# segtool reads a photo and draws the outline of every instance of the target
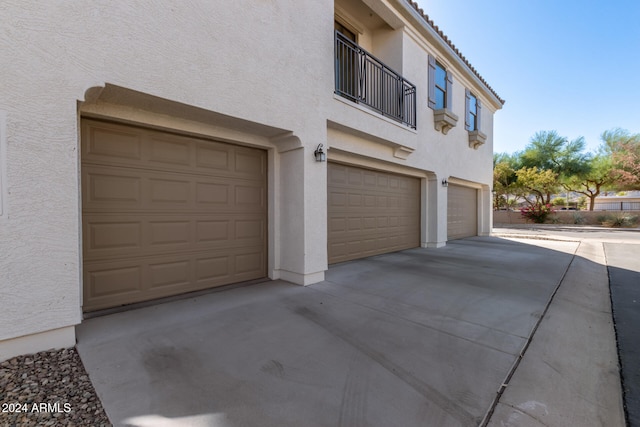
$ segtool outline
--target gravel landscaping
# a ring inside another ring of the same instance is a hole
[[[107,426],[111,425],[76,350],[73,348],[39,353],[14,358],[0,363],[0,426],[5,427],[40,426]]]

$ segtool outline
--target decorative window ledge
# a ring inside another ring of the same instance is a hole
[[[435,129],[440,132],[446,135],[449,130],[456,126],[459,117],[447,109],[439,109],[434,111],[434,119]]]
[[[480,131],[476,130],[474,131],[469,131],[468,136],[469,134],[469,146],[474,149],[477,149],[486,142],[486,138],[487,138],[486,134],[485,134]]]
[[[394,150],[394,157],[404,160],[406,160],[410,154],[411,155],[414,151],[414,149],[404,146],[396,146]]]

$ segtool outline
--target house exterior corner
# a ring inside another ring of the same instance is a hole
[[[493,118],[504,102],[414,4],[404,0],[340,0],[283,4],[243,1],[223,4],[195,1],[152,8],[123,2],[66,5],[30,2],[9,2],[1,17],[0,51],[7,60],[0,72],[4,84],[0,94],[0,313],[0,358],[73,344],[73,328],[89,313],[233,284],[278,278],[306,286],[322,280],[330,264],[413,247],[443,247],[451,239],[490,233]]]

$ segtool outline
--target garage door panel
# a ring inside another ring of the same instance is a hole
[[[86,142],[82,148],[82,160],[83,164],[129,167],[165,172],[184,173],[207,176],[212,175],[262,181],[266,178],[267,169],[266,156],[263,150],[239,146],[217,141],[206,141],[198,138],[172,134],[165,132],[85,119],[82,126],[83,138]]]
[[[99,221],[88,222],[85,233],[86,240],[85,243],[88,250],[92,252],[99,251],[121,251],[126,249],[136,251],[142,247],[143,225],[142,221],[137,221],[133,218],[129,219],[117,219],[106,219]]]
[[[83,171],[83,203],[99,205],[109,205],[116,203],[126,206],[133,207],[139,207],[142,202],[142,178],[136,175],[108,173],[111,171],[104,169],[92,170],[88,169]]]
[[[120,296],[129,293],[138,293],[140,290],[140,284],[142,280],[142,266],[135,263],[130,262],[125,264],[111,263],[105,263],[100,265],[96,265],[95,268],[85,268],[84,275],[84,294],[94,299],[116,296]]]
[[[248,209],[266,213],[266,186],[263,181],[251,181],[233,179],[228,177],[207,177],[183,173],[182,179],[167,177],[166,173],[144,170],[134,170],[125,168],[87,165],[83,170],[83,209],[87,211],[95,210],[99,212],[137,210],[151,211],[156,210],[169,211],[174,210],[209,211],[213,208],[218,212],[242,212]]]
[[[447,191],[448,197],[447,207],[448,211],[447,218],[447,234],[449,240],[473,236],[477,236],[477,190],[474,188],[450,184]]]
[[[265,223],[260,219],[253,219],[240,220],[236,219],[234,222],[235,238],[237,240],[248,241],[252,240],[257,241],[262,241],[265,237]]]
[[[331,243],[328,247],[329,253],[331,253],[334,258],[340,259],[347,258],[345,257],[349,254],[348,248],[346,243]]]
[[[377,177],[376,188],[379,189],[385,189],[388,187],[389,183],[387,176],[383,175],[378,175]]]
[[[215,205],[228,206],[231,201],[232,188],[230,183],[201,182],[196,182],[196,205]]]
[[[234,259],[235,263],[234,273],[239,274],[245,274],[252,275],[259,271],[261,267],[262,259],[262,252],[253,252],[251,253],[244,253],[236,255]]]
[[[186,292],[196,291],[227,284],[264,277],[266,266],[264,252],[242,248],[236,248],[194,253],[173,254],[107,261],[84,262],[84,292],[85,302],[89,301],[93,310],[100,309],[174,295]]]
[[[387,217],[378,217],[377,220],[377,228],[379,229],[383,229],[383,230],[389,227],[389,222]]]
[[[127,132],[123,127],[115,127],[107,123],[101,124],[94,122],[92,126],[84,125],[83,131],[88,143],[83,145],[82,157],[84,161],[93,159],[98,161],[106,159],[111,162],[113,158],[138,161],[142,159],[142,138],[140,134],[134,131]]]
[[[334,188],[338,187],[347,183],[348,175],[346,166],[339,165],[330,163],[328,167],[329,169],[328,180],[328,184]]]
[[[374,217],[363,217],[361,223],[362,221],[362,228],[365,230],[372,230],[376,228],[377,224],[376,218]]]
[[[203,220],[196,220],[196,243],[205,243],[219,241],[225,241],[229,239],[229,232],[231,229],[231,219],[221,220],[216,220],[207,219]]]
[[[370,174],[366,171],[350,169],[347,169],[348,183],[351,186],[360,186],[364,184],[366,185],[370,185],[369,182],[375,182],[375,176],[372,174]]]
[[[343,217],[333,217],[335,218],[330,218],[328,222],[329,234],[333,236],[341,234],[347,230],[347,219]]]
[[[177,180],[157,178],[150,178],[147,183],[149,188],[149,204],[158,204],[181,205],[186,207],[192,204],[191,202],[192,184],[189,180]]]
[[[173,260],[168,262],[149,264],[149,284],[152,289],[158,288],[175,287],[183,288],[184,287],[188,287],[191,280],[192,261],[188,259],[184,260],[178,261]]]
[[[185,264],[189,268],[191,260],[175,258],[175,256],[162,259],[152,259],[91,263],[85,264],[84,281],[84,300],[90,302],[92,309],[100,309],[174,295],[189,290],[197,290],[192,284],[192,278],[183,271]]]
[[[183,167],[189,167],[192,163],[192,145],[187,141],[176,141],[175,137],[170,140],[158,137],[151,137],[149,143],[149,159],[151,164],[158,163],[165,165],[171,165]]]
[[[266,178],[266,158],[262,153],[250,148],[233,146],[231,149],[227,144],[205,143],[198,143],[196,146],[196,156],[195,165],[197,170],[208,171],[213,170],[217,174],[227,175],[232,174],[234,177],[254,179],[257,177]]]
[[[232,157],[233,153],[230,153],[227,147],[216,144],[206,144],[198,143],[196,146],[196,167],[204,169],[212,169],[218,171],[232,171]]]
[[[419,246],[419,226],[420,208],[419,179],[377,171],[369,170],[351,166],[329,163],[328,168],[328,242],[329,264]]]
[[[230,263],[230,255],[220,255],[217,256],[196,259],[196,278],[198,282],[209,281],[213,279],[218,280],[228,277],[230,273],[229,265]]]
[[[266,200],[264,187],[255,185],[244,185],[238,184],[234,186],[235,205],[240,206],[264,209],[266,206]]]
[[[181,245],[188,246],[193,239],[192,236],[193,221],[183,220],[153,220],[148,222],[149,246],[154,247],[158,246],[163,247],[167,245]]]
[[[347,220],[348,222],[348,226],[347,230],[350,231],[360,231],[362,228],[362,219],[358,217],[354,218],[352,217]]]
[[[216,215],[195,215],[190,216],[168,215],[151,216],[147,214],[135,213],[136,214],[86,215],[84,219],[83,234],[84,260],[91,260],[120,257],[125,258],[150,256],[176,252],[192,252],[230,248],[263,247],[266,240],[267,223],[263,216],[252,214],[238,214],[230,218],[226,216],[216,219]]]
[[[242,176],[251,177],[249,178],[255,177],[258,172],[260,176],[266,176],[266,158],[262,155],[254,150],[246,150],[240,147],[236,148],[235,163],[235,167],[234,171],[237,175]]]
[[[83,120],[82,151],[83,215],[84,309],[88,311],[157,298],[266,276],[267,207],[266,202],[266,151],[92,120]]]

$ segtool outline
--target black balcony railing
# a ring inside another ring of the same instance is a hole
[[[416,128],[416,87],[365,50],[336,30],[335,45],[335,92],[339,95],[365,105],[371,108],[385,116],[398,121],[414,129]]]

